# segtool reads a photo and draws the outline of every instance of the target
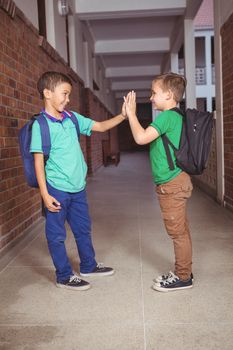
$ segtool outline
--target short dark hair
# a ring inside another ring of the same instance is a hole
[[[184,76],[174,73],[170,72],[160,75],[159,75],[154,78],[152,83],[159,82],[161,82],[161,88],[164,92],[170,89],[173,92],[174,96],[176,102],[180,102],[182,100],[185,89],[187,82],[186,78]]]
[[[43,73],[39,79],[37,83],[37,88],[40,94],[40,96],[43,100],[44,96],[43,92],[45,90],[43,89],[47,89],[53,92],[57,85],[58,85],[62,83],[67,83],[71,85],[72,87],[72,83],[70,78],[66,75],[62,73],[53,71],[48,71],[44,73]]]

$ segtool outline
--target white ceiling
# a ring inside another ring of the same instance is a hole
[[[99,57],[105,69],[105,76],[111,81],[111,87],[117,98],[122,98],[126,91],[133,90],[137,91],[137,96],[142,99],[149,96],[151,86],[151,82],[154,76],[170,69],[170,53],[178,53],[183,43],[184,38],[183,29],[183,23],[185,18],[194,18],[201,4],[202,0],[75,0],[75,11],[80,20],[84,22],[89,29],[94,41],[94,45],[95,55]]]

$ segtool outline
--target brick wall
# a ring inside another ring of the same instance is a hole
[[[222,41],[222,61],[223,83],[223,112],[224,134],[224,161],[225,183],[225,200],[226,206],[233,210],[233,43],[232,39],[233,33],[233,13],[221,29]]]
[[[24,231],[39,219],[41,215],[41,200],[37,190],[29,188],[25,183],[18,145],[18,131],[33,114],[38,113],[43,105],[36,88],[36,83],[40,75],[46,70],[57,70],[69,75],[73,82],[73,87],[70,108],[84,114],[86,110],[85,103],[85,90],[79,78],[67,65],[57,53],[38,33],[17,7],[10,13],[6,7],[4,10],[4,2],[1,2],[0,15],[0,117],[0,179],[1,183],[0,202],[0,250],[25,232]],[[100,141],[96,135],[91,142],[91,152],[88,156],[92,172],[102,164]],[[89,93],[89,105],[92,116],[101,119],[101,114],[105,119],[110,115],[99,102]],[[86,159],[88,150],[86,140],[91,138],[81,137],[81,145]],[[92,162],[91,156],[95,158]]]

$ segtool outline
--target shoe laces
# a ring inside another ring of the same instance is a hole
[[[166,279],[171,279],[177,277],[171,270],[166,277]]]
[[[81,280],[77,275],[73,275],[72,277],[71,275],[69,282],[79,282],[77,283],[81,282]]]
[[[172,274],[174,275],[164,281],[160,283],[163,285],[170,285],[178,281],[179,279],[179,277],[174,274]]]
[[[97,263],[97,266],[96,267],[100,269],[103,269],[105,267],[103,263],[101,262],[102,263]]]
[[[171,271],[170,271],[166,274],[164,274],[158,277],[159,278],[161,279],[161,282],[165,282],[164,281],[171,278],[175,276],[175,274]],[[156,283],[157,282],[157,278],[154,278],[153,281],[154,282]]]

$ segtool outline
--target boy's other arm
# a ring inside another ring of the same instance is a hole
[[[120,114],[116,116],[108,120],[107,120],[100,122],[95,121],[92,127],[92,131],[103,132],[104,132],[116,126],[126,119],[123,115],[124,114]]]
[[[145,129],[142,127],[138,121],[136,114],[134,117],[129,117],[129,120],[130,126],[135,142],[140,145],[144,145],[149,143],[156,139],[156,138],[160,136],[156,129],[154,127],[150,126]]]
[[[129,121],[130,126],[135,142],[140,145],[148,144],[160,136],[156,129],[154,127],[150,126],[145,129],[140,124],[136,115],[136,95],[134,92],[130,92],[125,99],[126,109],[127,114]]]
[[[34,158],[35,170],[38,183],[41,195],[45,205],[48,210],[52,212],[59,212],[61,208],[60,203],[53,197],[49,195],[46,184],[45,170],[44,163],[44,157],[43,153],[34,153]]]

